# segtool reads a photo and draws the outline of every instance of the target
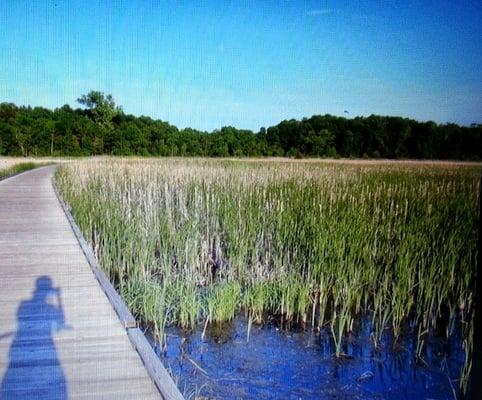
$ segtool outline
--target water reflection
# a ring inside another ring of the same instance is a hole
[[[427,343],[423,362],[417,362],[415,356],[416,338],[409,335],[393,350],[390,335],[386,335],[379,350],[374,349],[369,333],[370,327],[361,325],[358,333],[344,347],[347,357],[340,360],[333,357],[334,349],[329,334],[315,334],[311,332],[281,332],[275,326],[253,327],[247,344],[247,325],[245,319],[240,317],[222,334],[216,330],[208,330],[205,342],[201,340],[202,328],[186,336],[176,329],[169,332],[167,353],[162,355],[164,363],[172,369],[174,375],[179,376],[181,389],[211,398],[266,399],[318,399],[323,398],[346,399],[454,399],[453,388],[458,392],[458,380],[464,360],[464,355],[460,338],[455,337],[448,342],[439,338],[433,338]]]

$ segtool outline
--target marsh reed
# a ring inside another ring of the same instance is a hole
[[[346,334],[356,331],[360,317],[369,316],[374,346],[381,346],[383,336],[389,332],[395,344],[409,328],[419,333],[419,353],[422,357],[424,338],[435,330],[444,329],[449,337],[455,321],[461,324],[466,340],[469,335],[477,234],[479,167],[443,164],[392,163],[376,164],[179,159],[139,160],[110,159],[97,161],[81,161],[62,166],[56,174],[56,184],[100,262],[136,316],[154,329],[159,340],[164,342],[166,326],[176,325],[189,329],[199,324],[218,323],[232,319],[239,312],[245,313],[251,323],[263,323],[267,317],[276,317],[282,324],[301,324],[329,332],[334,343],[336,356],[342,356]]]

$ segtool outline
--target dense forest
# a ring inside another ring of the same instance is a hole
[[[318,115],[298,120],[285,120],[274,126],[254,132],[228,126],[212,132],[206,132],[188,128],[180,129],[166,122],[143,116],[138,117],[124,113],[115,103],[112,96],[93,91],[77,99],[81,107],[74,109],[68,105],[52,110],[40,107],[20,106],[10,103],[0,103],[0,155],[31,156],[82,156],[99,154],[157,156],[211,156],[215,157],[238,156],[347,157],[448,159],[482,160],[482,124],[474,124],[468,127],[451,124],[437,124],[433,122],[420,122],[405,118],[372,115],[368,117],[345,118],[328,115]]]

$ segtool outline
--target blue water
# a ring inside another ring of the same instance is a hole
[[[374,351],[367,326],[362,326],[358,334],[347,339],[343,351],[348,355],[339,360],[333,356],[334,350],[330,335],[323,333],[282,331],[272,325],[260,327],[253,325],[248,343],[246,319],[238,317],[235,321],[220,328],[212,327],[208,329],[205,339],[201,341],[202,327],[188,334],[174,328],[168,332],[167,349],[164,353],[155,347],[165,366],[171,370],[186,397],[209,399],[411,399],[453,399],[458,397],[460,372],[465,360],[460,338],[456,336],[449,341],[442,338],[430,338],[424,350],[422,360],[416,361],[415,353],[416,341],[409,334],[393,346],[387,333],[379,351]]]

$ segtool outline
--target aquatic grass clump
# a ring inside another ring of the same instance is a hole
[[[214,285],[206,297],[206,311],[207,321],[212,322],[225,322],[233,319],[240,307],[241,289],[241,285],[236,282],[227,282]]]
[[[120,292],[135,317],[145,323],[149,323],[153,328],[155,335],[160,342],[164,342],[165,328],[169,321],[170,311],[170,297],[165,286],[161,286],[153,282],[146,280],[140,280],[135,278],[130,280],[123,285]]]
[[[472,311],[472,284],[475,268],[480,167],[450,164],[367,164],[312,162],[271,162],[189,159],[135,160],[110,159],[98,161],[82,161],[62,166],[56,174],[56,184],[103,267],[138,317],[158,330],[161,338],[165,326],[174,324],[187,328],[230,320],[237,312],[245,312],[250,322],[262,323],[272,315],[285,325],[301,324],[328,331],[332,337],[336,355],[341,357],[346,334],[356,332],[357,321],[364,315],[370,315],[373,343],[380,347],[384,333],[389,331],[395,344],[410,326],[419,332],[418,356],[423,357],[423,344],[426,333],[443,328],[449,336],[456,319],[468,324]]]

